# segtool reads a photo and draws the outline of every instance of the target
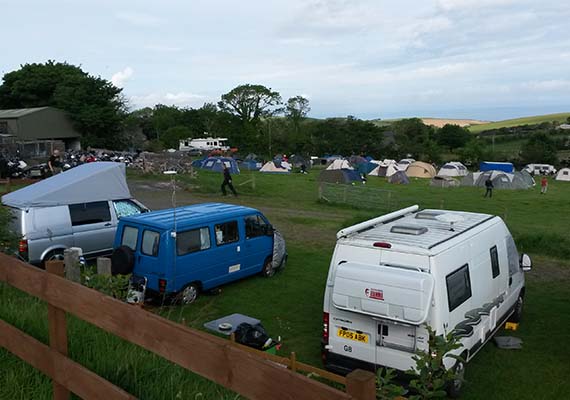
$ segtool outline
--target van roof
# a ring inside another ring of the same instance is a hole
[[[488,214],[445,210],[428,209],[410,213],[398,217],[381,224],[366,228],[346,237],[346,241],[355,245],[372,246],[376,243],[385,243],[390,244],[392,249],[415,253],[430,255],[439,252],[439,246],[473,229],[482,225],[496,217]]]
[[[165,230],[174,229],[174,215],[176,215],[176,226],[177,230],[185,229],[199,224],[208,223],[218,220],[223,220],[260,212],[255,209],[242,206],[223,203],[204,203],[180,207],[173,209],[165,209],[121,218],[120,222],[127,223],[142,224]]]

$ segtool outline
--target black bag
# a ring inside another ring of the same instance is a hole
[[[248,323],[242,323],[235,329],[235,336],[236,342],[259,350],[263,349],[264,345],[270,338],[269,336],[261,324],[252,325]]]

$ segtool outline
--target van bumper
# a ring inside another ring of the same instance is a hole
[[[367,362],[349,357],[330,352],[324,348],[322,344],[322,358],[325,369],[340,375],[346,375],[354,370],[359,369],[375,372],[380,366]]]

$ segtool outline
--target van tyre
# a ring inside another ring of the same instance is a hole
[[[265,262],[262,271],[262,275],[267,278],[271,277],[275,274],[275,270],[273,266],[272,260],[271,258],[267,258]]]
[[[450,398],[459,398],[463,390],[464,385],[465,365],[463,361],[458,360],[453,368],[456,375],[456,378],[449,382],[447,386],[447,393]]]
[[[121,246],[114,250],[111,256],[111,269],[112,275],[127,275],[133,272],[134,264],[134,252],[130,247],[126,246]]]
[[[177,295],[175,299],[175,302],[183,305],[187,305],[193,303],[197,299],[199,292],[199,287],[197,283],[192,283],[183,288]]]
[[[521,292],[519,295],[515,304],[513,313],[509,319],[508,322],[519,323],[521,320],[523,311],[524,301],[524,293]]]
[[[63,250],[59,249],[60,250],[53,250],[48,253],[44,258],[42,264],[42,268],[46,269],[46,263],[49,261],[59,260],[62,261],[64,260],[64,254]]]

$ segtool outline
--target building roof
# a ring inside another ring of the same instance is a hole
[[[40,111],[50,108],[51,107],[39,107],[35,108],[30,108],[12,109],[0,110],[0,119],[5,119],[18,118]]]
[[[176,229],[179,231],[202,224],[206,224],[214,221],[223,221],[223,220],[256,213],[260,212],[255,209],[247,207],[223,203],[205,203],[170,209],[160,210],[121,218],[121,222],[140,224],[165,230],[174,229],[174,217],[176,217]]]
[[[487,214],[457,211],[441,210],[421,210],[387,222],[348,236],[345,240],[364,245],[369,246],[377,242],[389,243],[392,247],[397,246],[404,246],[414,252],[428,254],[433,253],[435,247],[448,241],[496,217]]]

